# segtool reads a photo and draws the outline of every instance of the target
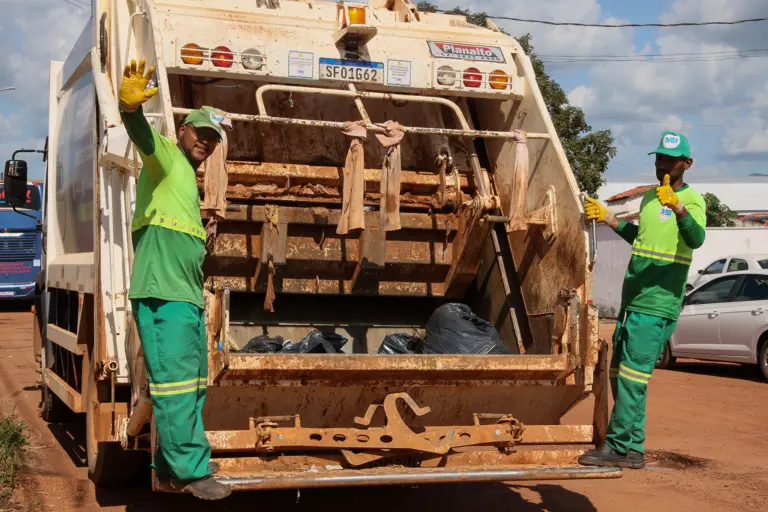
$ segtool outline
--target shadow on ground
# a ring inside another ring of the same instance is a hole
[[[492,512],[499,511],[532,512],[553,511],[592,512],[597,510],[587,497],[552,484],[525,485],[521,486],[498,483],[468,484],[356,488],[338,489],[312,489],[299,492],[283,491],[239,492],[220,502],[202,502],[189,495],[158,494],[133,490],[109,490],[97,489],[97,501],[101,507],[126,506],[126,510],[132,512],[178,510],[193,511],[244,510],[340,511],[390,512],[398,510],[407,511],[475,511]]]
[[[668,371],[681,372],[692,374],[728,378],[739,379],[756,382],[766,382],[761,373],[757,365],[744,365],[736,363],[713,362],[709,362],[690,360],[678,361]]]
[[[83,467],[87,466],[87,454],[85,446],[85,418],[84,414],[79,414],[74,416],[69,420],[65,422],[48,423],[47,425],[50,431],[58,443],[70,458],[76,467]]]

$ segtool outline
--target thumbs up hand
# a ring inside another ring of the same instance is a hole
[[[670,185],[670,178],[668,174],[664,176],[663,184],[656,188],[656,195],[661,204],[670,208],[676,213],[681,213],[683,209],[683,204],[680,202],[678,197]]]

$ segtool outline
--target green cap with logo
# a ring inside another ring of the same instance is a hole
[[[229,121],[226,117],[225,113],[219,110],[209,106],[204,106],[201,108],[190,112],[183,122],[184,125],[192,124],[196,128],[210,128],[214,130],[221,136],[222,130],[222,125],[228,125]]]
[[[656,150],[651,152],[649,154],[661,154],[678,158],[680,157],[691,158],[691,151],[689,143],[687,139],[683,134],[671,131],[665,131],[662,135],[659,145]]]

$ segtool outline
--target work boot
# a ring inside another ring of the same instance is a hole
[[[605,442],[601,446],[587,452],[578,458],[579,464],[587,466],[607,466],[630,467],[630,461],[627,455],[622,455],[616,451]]]
[[[197,498],[205,500],[217,500],[225,498],[231,494],[231,490],[230,486],[221,483],[211,476],[209,476],[189,482],[183,482],[173,479],[171,484],[174,489],[193,494]]]
[[[219,472],[220,467],[218,463],[212,460],[210,460],[208,464],[208,467],[211,472],[212,476]]]
[[[644,458],[644,454],[640,452],[633,450],[629,450],[627,456],[628,461],[629,459],[629,467],[633,469],[643,469],[645,466]]]

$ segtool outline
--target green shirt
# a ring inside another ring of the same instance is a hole
[[[675,192],[689,214],[679,221],[672,210],[661,205],[656,196],[656,188],[649,190],[641,201],[639,226],[621,220],[615,231],[633,246],[631,258],[626,273],[622,291],[622,309],[676,320],[680,313],[693,252],[703,244],[705,238],[706,204],[702,196],[686,185]]]
[[[200,215],[199,196],[195,172],[184,153],[169,139],[158,134],[149,124],[140,109],[133,113],[120,112],[129,136],[140,152],[143,164],[137,183],[136,207],[132,223],[132,236],[134,254],[129,299],[153,298],[170,301],[183,301],[204,308],[202,266],[205,255],[205,234]]]

